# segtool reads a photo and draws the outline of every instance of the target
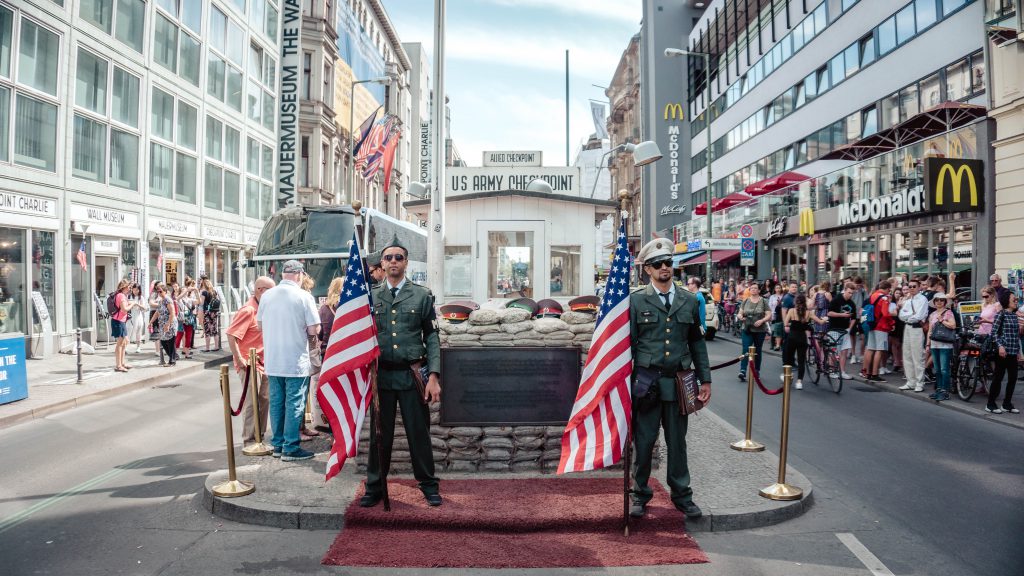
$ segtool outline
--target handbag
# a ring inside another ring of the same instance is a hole
[[[1004,312],[1000,310],[991,330],[989,334],[987,334],[981,344],[980,353],[983,357],[989,357],[997,354],[999,345],[996,339],[997,329],[998,323],[1002,321],[1002,316]],[[1000,325],[998,329],[1002,329]]]
[[[944,325],[941,318],[941,319],[932,326],[930,336],[933,341],[944,343],[955,343],[957,340],[955,329],[951,329]]]
[[[680,415],[690,415],[700,410],[704,407],[704,403],[698,399],[699,387],[694,370],[683,370],[675,373],[676,389]]]

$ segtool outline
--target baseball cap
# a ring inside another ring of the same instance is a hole
[[[304,268],[303,264],[299,261],[295,260],[287,260],[283,265],[282,269],[282,273],[304,273]]]

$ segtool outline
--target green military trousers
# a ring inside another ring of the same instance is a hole
[[[422,492],[426,495],[439,493],[439,481],[436,476],[429,430],[429,407],[422,403],[415,388],[408,390],[379,390],[381,435],[383,456],[390,462],[396,422],[396,406],[400,408],[409,446],[414,475]],[[371,404],[371,428],[366,486],[366,493],[372,495],[382,493],[382,479],[381,466],[379,461],[375,430],[376,423]]]
[[[687,416],[679,414],[678,401],[664,401],[656,396],[652,398],[633,398],[633,438],[635,447],[634,476],[634,500],[638,503],[646,504],[653,496],[653,492],[648,483],[651,474],[653,450],[659,435],[659,429],[664,428],[667,457],[667,479],[673,504],[680,505],[693,501],[687,459],[686,437],[687,427]]]

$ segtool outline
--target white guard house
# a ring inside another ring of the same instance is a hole
[[[574,297],[595,294],[595,226],[616,210],[616,202],[589,198],[589,190],[581,190],[579,167],[507,166],[486,162],[484,167],[451,167],[446,171],[444,294],[438,296],[438,303],[469,299],[481,304],[489,302],[493,305],[524,296],[538,300],[552,298],[565,305]],[[430,199],[405,202],[407,210],[421,219],[427,220]],[[551,188],[529,184],[537,179],[544,180]]]

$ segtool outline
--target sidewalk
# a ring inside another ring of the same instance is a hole
[[[175,367],[160,367],[152,342],[145,344],[139,354],[133,353],[134,347],[130,345],[125,361],[134,368],[125,373],[114,371],[113,343],[107,346],[100,342],[94,354],[83,354],[83,384],[77,384],[77,359],[75,355],[56,353],[45,359],[26,359],[26,365],[29,394],[28,398],[0,406],[0,429],[117,395],[200,372],[204,369],[230,361],[230,352],[226,350],[215,352],[196,351],[192,360],[179,359]]]
[[[985,412],[985,397],[977,393],[967,402],[960,399],[955,393],[951,393],[951,400],[937,403],[927,397],[928,393],[915,393],[898,389],[906,382],[901,374],[888,374],[884,376],[887,382],[874,382],[863,379],[859,374],[859,362],[851,366],[858,366],[856,369],[848,367],[848,371],[854,376],[853,381],[859,384],[866,384],[885,391],[934,404],[939,404],[942,408],[952,410],[1019,429],[1024,429],[1024,419],[1023,415],[1003,414],[996,415]],[[734,343],[739,347],[742,343],[730,335],[719,333],[715,339]],[[781,352],[772,351],[769,346],[764,346],[762,353],[781,357]]]
[[[700,520],[687,522],[688,531],[721,531],[747,529],[771,525],[799,516],[811,506],[812,486],[809,480],[791,467],[787,467],[787,482],[804,490],[803,500],[785,502],[771,501],[760,496],[757,491],[774,483],[777,478],[778,457],[767,450],[759,453],[744,453],[730,449],[729,444],[742,438],[742,433],[706,408],[690,419],[687,439],[688,457],[695,500],[705,512]],[[227,471],[221,470],[207,477],[202,495],[203,507],[217,515],[232,521],[293,529],[339,529],[343,527],[345,509],[353,499],[365,475],[357,472],[355,462],[350,461],[339,474],[325,484],[324,472],[331,444],[327,434],[302,445],[318,455],[311,461],[285,462],[269,457],[247,457],[238,452],[238,479],[255,482],[256,491],[248,496],[222,499],[212,496],[212,487],[227,479]],[[506,478],[522,478],[527,490],[530,478],[542,476],[538,473],[445,473],[440,474],[442,496],[446,479]],[[621,470],[590,472],[583,475],[622,477]],[[665,465],[652,473],[665,486]],[[412,476],[392,473],[392,479]],[[658,444],[664,451],[664,441]]]

